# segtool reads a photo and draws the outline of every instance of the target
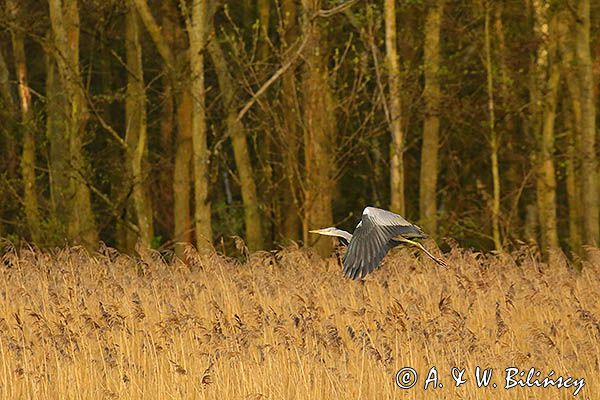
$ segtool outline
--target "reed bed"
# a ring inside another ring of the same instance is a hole
[[[510,254],[488,255],[455,247],[445,255],[450,267],[443,269],[408,249],[397,249],[385,259],[384,265],[362,282],[343,278],[337,258],[322,260],[309,249],[287,248],[277,252],[256,252],[243,262],[214,254],[200,256],[189,246],[183,259],[166,262],[159,253],[139,248],[137,257],[128,257],[104,245],[97,254],[76,248],[48,251],[7,248],[2,254],[0,269],[0,399],[257,399],[571,399],[575,388],[504,387],[504,369],[511,366],[526,371],[533,367],[544,377],[553,369],[557,375],[585,378],[585,385],[575,398],[599,399],[600,313],[600,250],[588,249],[590,256],[581,273],[570,269],[564,258],[555,255],[550,263],[542,263],[535,251],[527,247]],[[411,366],[418,374],[417,385],[404,391],[395,384],[396,371]],[[477,388],[474,376],[475,367],[494,368],[492,380],[498,387]],[[424,382],[433,366],[443,387],[424,389]],[[453,367],[464,368],[466,382],[457,388],[450,374]]]

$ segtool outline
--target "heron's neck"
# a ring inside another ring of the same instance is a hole
[[[351,240],[353,235],[350,233],[346,231],[340,229],[339,228],[337,233],[338,233],[340,237],[343,237],[348,243]]]

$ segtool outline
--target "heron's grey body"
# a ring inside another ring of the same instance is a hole
[[[407,221],[401,216],[386,210],[373,207],[366,207],[363,212],[361,220],[356,227],[353,234],[334,227],[316,230],[310,232],[331,236],[336,236],[347,242],[348,246],[346,253],[343,259],[343,271],[346,276],[353,279],[359,277],[363,278],[377,267],[389,250],[405,242],[418,246],[429,256],[442,266],[446,264],[430,254],[421,244],[412,240],[428,237],[419,227]]]

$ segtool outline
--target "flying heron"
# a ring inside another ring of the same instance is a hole
[[[439,265],[446,266],[445,261],[435,257],[419,243],[413,240],[428,237],[419,227],[407,221],[401,216],[386,210],[373,207],[366,207],[363,211],[361,220],[357,225],[353,234],[335,227],[313,230],[309,232],[329,236],[339,237],[342,242],[348,246],[347,250],[342,262],[344,275],[352,279],[359,277],[363,278],[377,267],[389,250],[403,243],[411,244],[419,248]]]

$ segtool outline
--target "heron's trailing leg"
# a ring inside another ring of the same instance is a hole
[[[439,265],[445,267],[447,267],[447,263],[445,261],[434,256],[420,243],[403,237],[400,237],[395,240],[411,244],[419,248],[434,261]]]

